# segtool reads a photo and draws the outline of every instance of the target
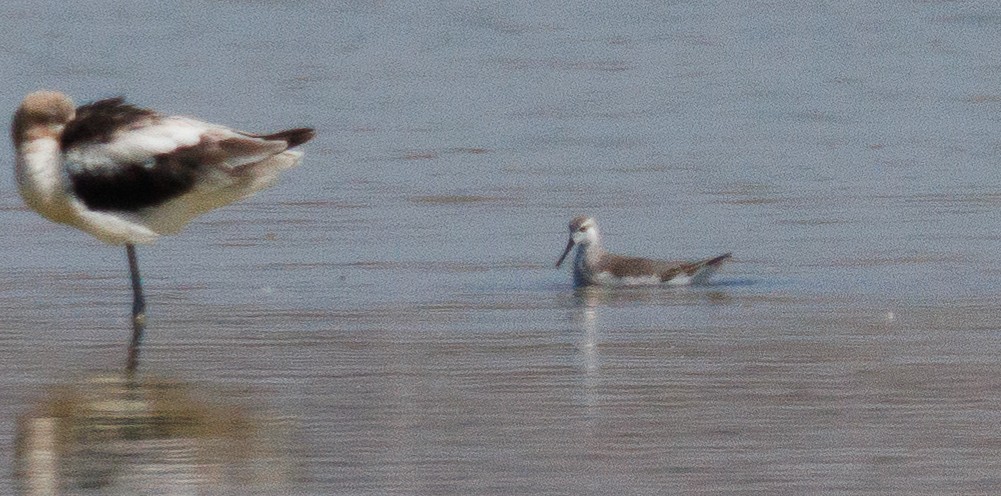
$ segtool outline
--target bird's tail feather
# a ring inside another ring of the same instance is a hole
[[[722,263],[732,258],[732,253],[728,253],[700,261],[692,264],[693,269],[691,274],[693,284],[701,284],[708,280],[720,267]]]
[[[292,148],[310,141],[315,135],[315,131],[311,128],[295,128],[267,135],[260,135],[259,138],[271,141],[285,141],[288,147]]]

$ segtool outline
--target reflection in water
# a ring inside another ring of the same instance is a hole
[[[705,287],[677,288],[638,287],[634,288],[606,288],[595,286],[587,286],[575,289],[570,302],[574,309],[572,316],[574,327],[580,330],[580,337],[574,342],[578,352],[577,362],[583,375],[582,401],[587,410],[588,416],[594,418],[600,416],[601,378],[601,347],[606,338],[600,315],[603,310],[615,311],[624,308],[637,308],[637,313],[650,306],[704,308],[706,304],[713,305],[727,304],[732,302],[732,297],[726,292]]]
[[[581,336],[576,348],[580,351],[580,361],[583,374],[583,402],[589,417],[596,417],[598,408],[597,391],[600,379],[599,368],[599,354],[600,334],[597,307],[600,301],[599,293],[604,289],[593,287],[585,287],[574,290],[574,303],[578,310],[574,317],[574,322],[581,328]]]
[[[295,467],[291,460],[288,423],[256,416],[245,408],[205,398],[220,392],[199,390],[180,382],[150,377],[131,379],[126,375],[105,375],[54,388],[19,420],[16,445],[16,472],[23,493],[33,495],[68,494],[96,491],[102,494],[192,494],[229,490],[286,492],[294,486]]]
[[[215,1],[180,10],[165,2],[21,2],[0,20],[11,95],[25,94],[43,83],[89,99],[121,93],[157,106],[234,123],[306,121],[322,130],[302,166],[276,189],[202,219],[167,245],[150,247],[147,283],[157,293],[155,347],[146,349],[142,370],[182,369],[189,377],[279,388],[271,401],[294,408],[304,447],[295,459],[308,479],[304,494],[436,494],[994,494],[1001,485],[997,405],[1001,404],[998,206],[995,129],[1001,92],[983,84],[1001,77],[993,50],[1001,41],[1001,14],[988,2],[909,2],[907,10],[854,1],[852,9],[815,8],[804,2],[591,2],[581,9],[555,9],[546,2],[335,2]],[[0,194],[0,259],[0,432],[14,432],[13,419],[33,408],[22,424],[20,469],[42,490],[83,491],[78,468],[113,465],[82,462],[82,442],[65,439],[72,416],[34,400],[38,380],[119,361],[120,304],[126,294],[119,263],[65,243],[71,234],[29,213],[17,195]],[[707,288],[586,292],[575,306],[567,275],[550,268],[564,219],[584,212],[621,229],[615,249],[661,257],[732,247],[740,259]],[[183,465],[200,467],[184,480],[210,481],[212,462],[190,445],[238,443],[174,434],[123,445],[177,442],[170,463],[140,462],[181,479]],[[15,493],[9,470],[0,470],[0,495]],[[116,462],[136,478],[140,456]],[[0,192],[16,188],[10,169],[0,176]],[[232,458],[214,466],[255,466]],[[110,440],[92,451],[113,454]],[[11,459],[11,434],[2,450]]]

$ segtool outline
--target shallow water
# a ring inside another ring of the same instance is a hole
[[[921,494],[994,492],[1001,483],[997,407],[1001,394],[998,231],[1001,182],[997,168],[1001,9],[989,3],[926,2],[810,4],[798,2],[654,2],[645,4],[449,3],[190,1],[166,7],[154,2],[71,4],[33,1],[10,4],[1,21],[0,54],[8,79],[0,104],[12,111],[26,92],[41,87],[59,88],[81,101],[122,93],[139,104],[257,131],[310,124],[319,130],[302,165],[269,191],[201,218],[181,234],[139,251],[151,315],[142,369],[202,388],[269,419],[293,419],[294,476],[306,494],[409,494],[821,492]],[[129,295],[124,253],[26,211],[8,174],[0,176],[0,258],[0,461],[12,467],[17,417],[30,416],[52,387],[123,366]],[[668,258],[707,256],[730,250],[737,256],[710,287],[574,293],[568,273],[551,268],[565,241],[567,220],[582,213],[595,216],[612,251]],[[14,492],[13,471],[0,472],[0,493]]]

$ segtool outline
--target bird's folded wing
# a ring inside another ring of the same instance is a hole
[[[233,171],[243,165],[258,162],[285,150],[288,145],[284,140],[269,140],[183,117],[163,117],[151,111],[126,105],[117,98],[81,107],[76,118],[68,124],[61,140],[65,169],[72,191],[88,208],[96,210],[134,210],[155,206],[190,191],[209,170]]]
[[[683,263],[679,262],[667,262],[638,257],[616,256],[618,255],[605,258],[597,269],[600,271],[607,271],[618,277],[645,277],[658,274],[673,273],[679,272],[683,267]]]

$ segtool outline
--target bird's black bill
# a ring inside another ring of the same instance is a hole
[[[556,267],[559,268],[562,263],[574,246],[574,242],[572,238],[569,239],[564,251],[556,263]]]

